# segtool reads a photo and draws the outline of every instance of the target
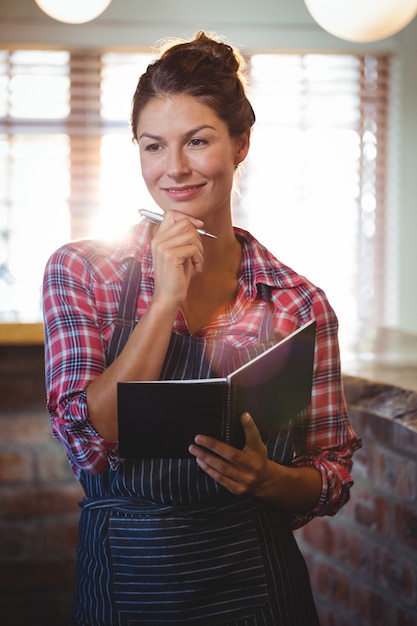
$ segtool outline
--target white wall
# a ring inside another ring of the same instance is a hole
[[[398,215],[398,285],[398,324],[400,328],[417,333],[417,192],[417,19],[399,34],[381,42],[360,46],[339,40],[324,32],[311,18],[302,0],[211,0],[207,1],[189,0],[114,0],[103,14],[92,22],[81,25],[69,25],[56,22],[44,14],[32,0],[0,0],[0,47],[21,46],[39,43],[54,47],[62,46],[93,47],[117,47],[122,48],[151,46],[159,39],[172,36],[189,37],[197,30],[215,31],[241,47],[244,51],[281,49],[296,50],[354,50],[391,51],[397,55],[402,78],[400,91],[401,105],[399,144],[399,161],[397,165],[399,192]]]

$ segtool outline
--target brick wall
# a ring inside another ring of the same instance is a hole
[[[315,520],[297,533],[297,538],[308,561],[313,587],[323,626],[416,626],[417,619],[417,394],[345,376],[345,385],[353,425],[363,439],[364,448],[355,455],[354,476],[356,482],[351,500],[336,517]],[[83,493],[72,474],[61,446],[52,439],[45,404],[42,346],[0,346],[0,622],[8,626],[67,626],[73,586],[79,500]]]
[[[79,509],[77,503],[82,496],[82,492],[71,471],[62,448],[51,436],[48,416],[45,409],[43,346],[0,346],[0,617],[0,622],[6,626],[67,626],[72,594]]]
[[[333,518],[318,518],[296,533],[298,541],[308,562],[322,626],[417,626],[417,394],[386,385],[379,385],[345,375],[345,388],[352,424],[363,440],[363,448],[356,453],[353,474],[355,481],[350,502]]]

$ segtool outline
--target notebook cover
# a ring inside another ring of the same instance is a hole
[[[182,380],[131,382],[118,382],[119,450],[120,457],[189,458],[188,447],[197,434],[205,434],[225,441],[240,448],[244,447],[244,436],[239,417],[245,411],[249,411],[261,432],[263,439],[277,431],[301,410],[310,404],[311,396],[315,338],[315,322],[311,322],[283,340],[225,378],[193,380]]]

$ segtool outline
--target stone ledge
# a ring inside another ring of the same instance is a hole
[[[349,408],[373,414],[377,416],[391,420],[404,426],[417,433],[417,393],[414,391],[395,386],[344,374],[343,381],[346,400]]]

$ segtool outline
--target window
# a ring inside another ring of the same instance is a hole
[[[18,321],[31,322],[41,320],[41,283],[44,266],[51,252],[67,240],[96,234],[103,236],[120,232],[137,218],[137,211],[142,205],[141,197],[147,194],[140,180],[137,151],[131,141],[129,126],[130,103],[135,83],[151,59],[151,54],[123,54],[87,55],[62,51],[0,51],[0,209],[0,321]]]
[[[46,259],[45,252],[51,248],[51,236],[58,244],[70,235],[67,204],[70,184],[69,175],[69,155],[70,145],[63,121],[69,113],[69,85],[68,66],[69,56],[68,52],[18,51],[11,53],[3,51],[0,56],[1,61],[0,142],[0,304],[2,318],[18,317],[30,321],[39,317],[39,281]]]
[[[386,202],[389,60],[385,57],[320,54],[290,55],[254,55],[251,60],[252,98],[257,117],[242,198],[243,210],[249,229],[283,261],[325,289],[341,320],[351,320],[359,317],[380,325],[388,324],[393,307],[391,302],[386,303],[387,295],[394,292],[393,284],[386,281],[388,208]],[[392,254],[389,260],[391,265],[396,262]]]
[[[319,54],[256,54],[250,58],[251,97],[257,117],[250,154],[240,178],[241,193],[235,204],[235,223],[250,230],[282,260],[324,288],[341,319],[361,316],[378,324],[389,324],[386,294],[393,291],[393,284],[383,280],[386,264],[387,202],[387,137],[390,63],[387,57]],[[144,53],[112,53],[100,54],[59,51],[0,51],[0,320],[34,321],[40,319],[40,285],[45,262],[50,253],[67,239],[92,235],[107,236],[120,232],[137,219],[137,210],[151,202],[140,176],[137,148],[132,144],[129,126],[130,102],[137,79],[153,57]]]

